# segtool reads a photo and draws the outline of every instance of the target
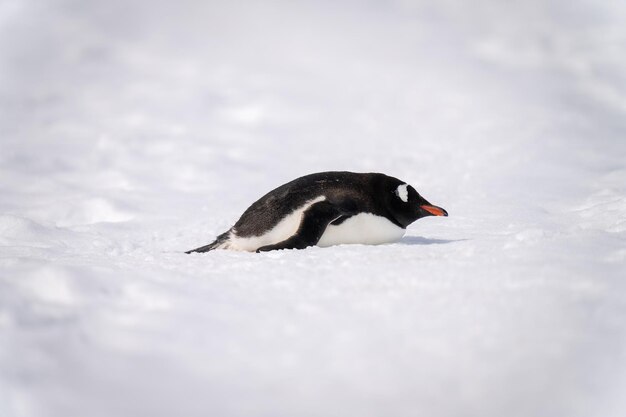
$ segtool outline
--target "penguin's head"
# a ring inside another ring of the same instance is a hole
[[[411,186],[398,180],[389,183],[387,191],[387,199],[391,214],[404,227],[406,227],[418,219],[428,216],[448,216],[447,211],[442,208],[433,205],[425,199]]]

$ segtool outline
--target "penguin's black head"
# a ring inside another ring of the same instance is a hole
[[[405,228],[416,220],[428,216],[448,216],[448,213],[443,208],[435,206],[430,203],[419,194],[413,187],[394,178],[389,178],[389,181],[385,181],[385,192],[387,196],[387,204],[391,214],[401,226]]]

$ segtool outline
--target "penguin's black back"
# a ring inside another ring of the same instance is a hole
[[[366,212],[392,218],[384,203],[384,199],[377,196],[377,192],[383,189],[382,183],[389,182],[400,185],[403,181],[378,173],[355,173],[343,171],[332,171],[312,174],[298,178],[271,191],[252,204],[242,215],[233,228],[237,236],[243,237],[263,235],[266,231],[270,230],[284,218],[306,203],[318,197],[323,196],[332,204],[341,207],[347,216],[361,212]]]

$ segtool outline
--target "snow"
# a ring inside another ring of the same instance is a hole
[[[626,4],[614,2],[528,0],[519,4],[489,1],[249,2],[70,0],[31,2],[3,0],[0,11],[0,416],[273,416],[623,416],[626,412],[626,283]],[[418,220],[399,243],[374,246],[349,245],[258,254],[223,251],[187,255],[182,252],[207,243],[230,227],[249,204],[271,189],[301,175],[327,170],[378,171],[400,178],[451,215]]]

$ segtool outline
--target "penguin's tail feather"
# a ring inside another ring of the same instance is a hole
[[[230,230],[224,233],[223,233],[216,238],[213,242],[207,245],[194,249],[184,252],[187,254],[196,253],[202,253],[210,251],[216,249],[224,248],[228,247],[228,243],[230,238]]]

